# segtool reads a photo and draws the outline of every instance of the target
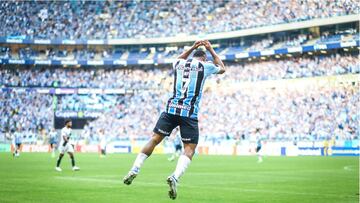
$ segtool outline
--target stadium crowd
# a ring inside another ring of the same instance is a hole
[[[6,91],[0,91],[0,118],[0,132],[12,132],[19,131],[24,132],[28,134],[35,135],[42,129],[50,129],[53,125],[54,116],[53,109],[53,99],[52,95],[44,94],[39,94],[35,91],[21,91],[17,92],[13,91],[10,92]]]
[[[253,27],[319,18],[359,13],[359,3],[355,0],[336,0],[332,1],[312,0],[299,1],[295,0],[287,1],[251,1],[243,0],[215,1],[211,2],[205,1],[144,1],[131,0],[122,2],[112,1],[59,1],[55,2],[49,1],[0,1],[0,21],[2,25],[0,36],[6,36],[27,37],[44,39],[55,38],[78,39],[95,39],[160,37],[192,34],[222,32],[244,29]]]
[[[19,69],[15,70],[11,69],[0,69],[0,86],[15,86],[50,87],[72,87],[95,88],[114,88],[137,89],[147,89],[158,88],[161,82],[169,71],[163,72],[159,69],[148,71],[138,69],[134,70],[130,69],[65,69],[40,69],[33,68],[29,69]],[[147,77],[147,81],[143,79]]]
[[[234,82],[249,81],[270,80],[285,79],[309,77],[336,75],[354,73],[360,73],[360,67],[358,63],[358,56],[345,56],[337,54],[327,57],[312,57],[308,58],[304,57],[292,58],[288,60],[267,61],[261,62],[246,63],[239,66],[238,64],[230,66],[227,73],[223,77],[230,81]]]
[[[231,93],[224,91],[220,91],[204,95],[204,98],[201,121],[202,131],[204,135],[210,135],[214,134],[220,136],[230,135],[231,138],[236,134],[245,135],[246,138],[257,136],[264,137],[270,140],[292,140],[295,136],[302,140],[322,140],[335,136],[339,139],[356,139],[360,134],[358,127],[359,119],[359,114],[358,110],[360,106],[358,102],[360,98],[359,86],[350,86],[341,87],[317,86],[293,89],[291,87],[266,89],[256,89],[256,94],[252,88],[244,89]]]
[[[254,136],[259,136],[269,140],[291,140],[296,137],[300,140],[310,140],[310,141],[327,139],[335,135],[337,139],[346,140],[357,139],[360,133],[358,126],[359,118],[359,106],[360,93],[357,86],[333,87],[319,86],[308,88],[299,89],[285,88],[259,89],[247,88],[234,91],[208,91],[204,93],[202,107],[199,119],[201,136],[223,138],[242,135],[247,139]],[[145,91],[129,98],[128,105],[116,107],[98,119],[89,123],[85,129],[84,134],[96,136],[99,129],[105,129],[107,135],[114,139],[129,137],[133,138],[150,137],[152,128],[156,121],[157,117],[165,108],[165,103],[169,95],[164,92],[155,92]],[[124,111],[124,115],[120,118],[116,115]]]
[[[171,75],[172,71],[168,69],[162,69],[156,68],[146,71],[138,69],[66,69],[62,68],[54,69],[48,69],[33,68],[29,69],[0,69],[0,86],[24,86],[47,87],[80,87],[103,88],[147,89],[157,89],[162,87],[165,80]],[[348,55],[346,56],[337,54],[332,56],[322,57],[296,57],[286,60],[273,60],[260,62],[246,63],[230,65],[228,70],[229,74],[225,74],[222,78],[233,82],[250,81],[283,79],[307,77],[336,75],[360,72],[360,68],[357,62],[357,56]]]
[[[251,87],[242,88],[240,84],[237,90],[214,90],[208,87],[203,95],[203,100],[199,119],[201,135],[208,138],[215,137],[219,139],[224,139],[242,135],[247,139],[254,136],[260,136],[269,140],[291,140],[296,137],[300,140],[323,140],[335,135],[337,139],[346,140],[357,139],[360,134],[358,126],[360,116],[358,111],[360,98],[359,85],[350,85],[341,87],[327,86],[316,86],[300,88],[294,88],[290,85],[284,88],[255,88],[255,84]],[[165,104],[171,93],[163,89],[155,91],[140,91],[133,95],[126,95],[106,109],[99,118],[88,122],[79,138],[88,142],[97,142],[99,138],[99,131],[104,129],[109,139],[142,138],[150,136],[152,128],[156,121],[158,115],[165,109]],[[52,96],[33,92],[17,93],[0,93],[0,104],[5,108],[1,108],[1,131],[5,132],[19,130],[28,134],[34,135],[38,134],[40,129],[50,130],[53,122]],[[209,80],[217,80],[216,77]]]

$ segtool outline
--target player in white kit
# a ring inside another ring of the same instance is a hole
[[[66,120],[65,122],[65,126],[61,131],[61,139],[59,147],[59,151],[60,153],[58,158],[56,167],[55,169],[59,172],[63,170],[60,168],[60,164],[63,157],[66,151],[68,153],[71,159],[72,166],[72,170],[77,171],[81,169],[75,165],[74,151],[74,147],[71,143],[70,141],[71,135],[71,130],[72,124],[71,120]]]

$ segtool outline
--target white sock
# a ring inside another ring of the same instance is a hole
[[[135,161],[134,162],[132,170],[139,170],[143,164],[144,162],[148,157],[147,155],[143,153],[139,153]]]
[[[178,160],[178,162],[174,173],[173,174],[176,179],[179,180],[179,179],[184,173],[188,166],[190,165],[191,161],[187,156],[183,155],[181,155]]]

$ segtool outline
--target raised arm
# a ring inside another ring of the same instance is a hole
[[[176,58],[181,59],[182,59],[186,60],[190,54],[191,54],[193,50],[197,49],[198,47],[202,45],[202,41],[196,41],[189,50],[184,51],[184,52]]]
[[[213,63],[219,67],[220,69],[218,73],[216,74],[223,74],[226,70],[226,69],[222,61],[218,55],[216,53],[211,44],[208,40],[204,40],[203,42],[202,40],[204,47],[205,45],[205,48],[209,51],[213,58]]]

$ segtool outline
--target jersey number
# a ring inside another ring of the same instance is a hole
[[[183,94],[186,92],[190,83],[190,78],[183,78],[183,85],[181,91]]]

